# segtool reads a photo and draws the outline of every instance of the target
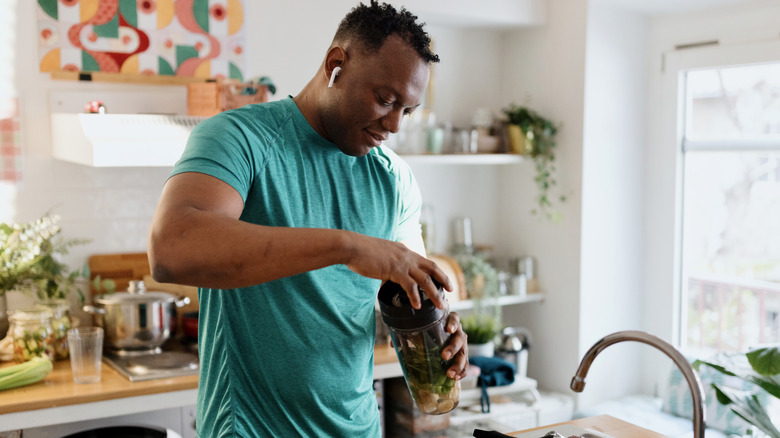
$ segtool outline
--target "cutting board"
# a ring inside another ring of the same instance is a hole
[[[135,253],[101,254],[89,257],[88,262],[90,273],[90,288],[93,295],[103,293],[106,291],[95,291],[92,282],[97,275],[104,279],[113,279],[116,283],[116,291],[126,291],[131,280],[143,280],[143,276],[151,273],[147,254],[145,252]]]
[[[116,291],[126,291],[131,280],[143,280],[147,290],[167,292],[177,296],[185,296],[190,298],[190,304],[180,308],[179,312],[195,311],[199,309],[197,287],[168,283],[162,283],[155,281],[152,277],[147,253],[141,252],[139,253],[124,253],[92,255],[88,261],[90,272],[90,288],[93,295],[104,293],[106,291],[95,291],[92,281],[98,275],[103,279],[113,279],[116,284]]]

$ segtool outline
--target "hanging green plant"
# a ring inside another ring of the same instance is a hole
[[[512,103],[502,111],[507,117],[507,129],[511,147],[514,153],[531,156],[535,165],[535,174],[534,181],[537,187],[537,207],[532,210],[532,214],[543,214],[554,223],[560,222],[562,218],[561,213],[554,208],[552,189],[557,183],[554,175],[556,168],[554,164],[555,160],[555,138],[558,128],[554,123],[528,108]],[[566,198],[564,195],[557,195],[557,202],[565,202]]]

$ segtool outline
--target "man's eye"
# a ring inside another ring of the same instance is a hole
[[[395,103],[391,100],[390,100],[383,98],[380,96],[377,97],[377,98],[380,104],[384,106],[391,106]]]

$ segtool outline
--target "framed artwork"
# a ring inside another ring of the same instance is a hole
[[[235,79],[243,82],[245,67],[245,33],[243,0],[38,0],[39,63],[41,72],[67,71],[113,73],[128,75],[145,75],[211,79]]]

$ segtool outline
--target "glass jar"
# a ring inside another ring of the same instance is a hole
[[[9,318],[10,322],[9,333],[13,340],[13,352],[14,360],[19,363],[25,362],[36,356],[45,356],[54,361],[55,354],[54,331],[52,324],[53,313],[50,309],[38,306],[33,308],[18,310],[14,311]]]
[[[419,409],[425,414],[434,415],[443,414],[452,410],[459,405],[460,382],[447,376],[447,371],[453,362],[453,358],[445,361],[442,357],[442,352],[449,342],[452,335],[446,331],[446,323],[448,316],[448,309],[437,309],[424,292],[420,290],[421,308],[417,310],[413,309],[405,292],[398,284],[388,281],[380,288],[378,299],[383,321],[388,327],[408,388]],[[439,288],[439,294],[443,299],[443,290]]]
[[[37,304],[42,307],[50,309],[53,314],[52,325],[54,332],[54,337],[55,359],[57,360],[69,358],[69,350],[67,332],[72,326],[70,315],[70,309],[69,302],[65,299],[46,299],[39,300]]]

